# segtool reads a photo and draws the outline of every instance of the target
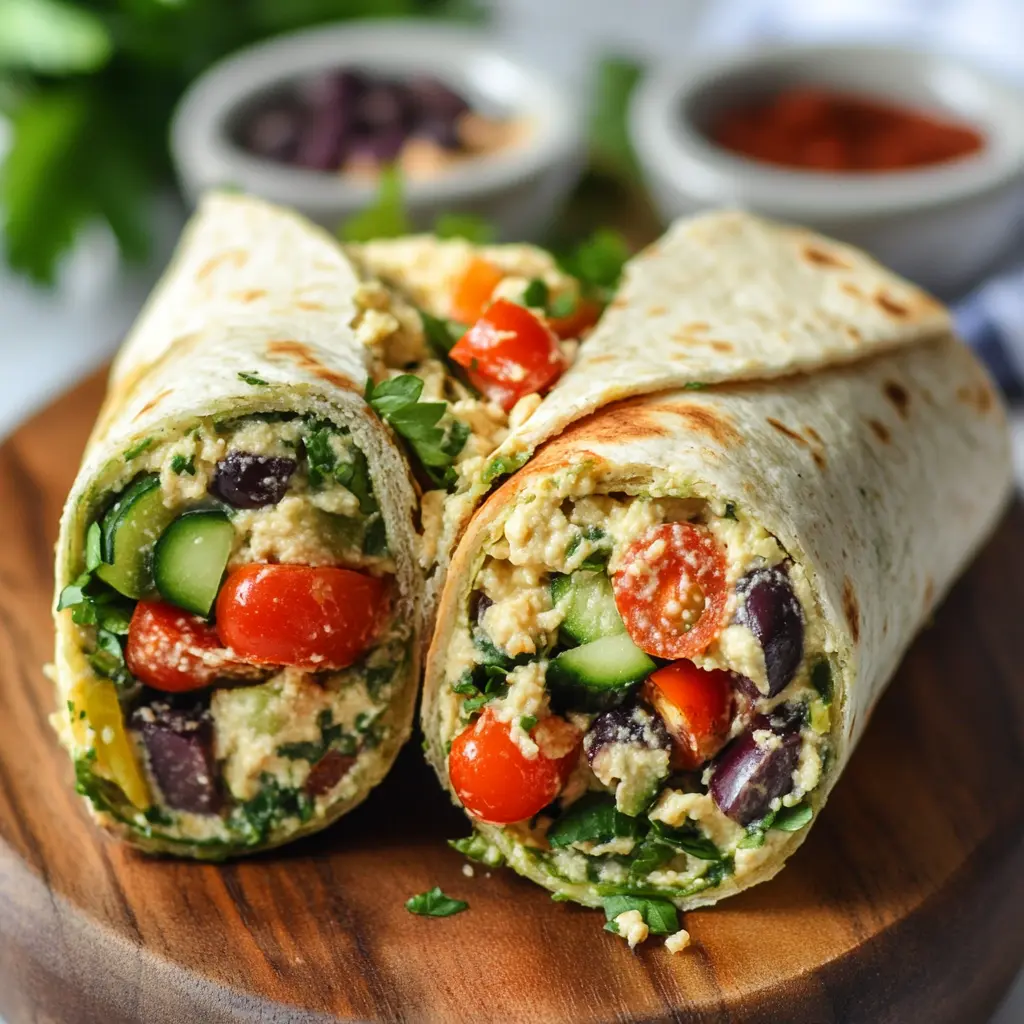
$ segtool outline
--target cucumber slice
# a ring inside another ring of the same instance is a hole
[[[566,613],[561,628],[567,639],[578,644],[587,644],[607,636],[613,636],[625,632],[625,626],[616,606],[611,581],[604,571],[579,570],[568,576],[559,576],[552,581],[551,588],[553,604],[566,603]]]
[[[546,682],[559,708],[589,711],[605,710],[622,702],[633,687],[656,669],[656,663],[633,643],[627,634],[622,633],[605,637],[561,653],[550,664],[547,671]]]
[[[208,616],[218,592],[233,545],[235,530],[227,516],[221,511],[198,511],[183,514],[169,525],[157,543],[153,558],[153,571],[157,588],[165,599],[186,610],[202,616]]]
[[[153,585],[151,556],[154,545],[175,514],[163,504],[159,475],[147,475],[130,486],[107,513],[101,525],[103,563],[97,569],[98,577],[128,598],[138,599],[151,592]]]

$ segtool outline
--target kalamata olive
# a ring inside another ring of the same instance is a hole
[[[317,762],[313,765],[304,787],[307,794],[313,797],[322,795],[335,787],[355,763],[356,757],[343,755],[339,751],[330,750]]]
[[[783,567],[775,566],[756,569],[744,576],[737,585],[736,591],[741,600],[735,621],[749,628],[761,646],[764,654],[768,686],[768,696],[776,696],[791,681],[803,657],[803,639],[804,629],[802,611]]]
[[[435,117],[423,121],[416,126],[414,133],[415,137],[427,139],[448,150],[458,150],[462,148],[462,142],[458,128],[458,123],[454,120]]]
[[[361,164],[366,163],[370,164],[389,163],[397,157],[406,141],[407,133],[402,127],[387,129],[380,129],[370,134],[361,134],[351,139],[346,150],[346,160]]]
[[[421,118],[425,120],[434,118],[453,122],[458,116],[469,108],[468,101],[437,79],[429,76],[415,76],[408,81],[406,86],[411,100]]]
[[[394,83],[380,82],[371,85],[358,99],[355,112],[357,123],[361,129],[379,130],[401,128],[407,124],[409,111],[408,99],[403,87]]]
[[[213,729],[210,714],[201,705],[189,710],[174,707],[164,701],[136,708],[131,719],[131,726],[140,732],[149,757],[150,767],[168,807],[200,814],[215,814],[222,806],[222,800],[213,748]]]
[[[302,124],[302,114],[293,104],[283,100],[269,104],[254,110],[241,128],[240,139],[243,146],[256,155],[280,162],[287,162],[293,159],[299,142]]]
[[[637,815],[650,803],[657,791],[659,783],[669,775],[672,740],[662,720],[654,710],[640,702],[627,707],[615,708],[600,715],[593,722],[584,738],[583,747],[594,774],[606,786],[615,786],[616,806],[622,813]]]
[[[477,590],[473,592],[470,598],[470,617],[471,621],[474,625],[478,625],[487,609],[495,602],[482,591]]]
[[[787,710],[769,716],[759,715],[755,717],[747,731],[732,741],[716,759],[710,783],[710,793],[715,803],[722,812],[741,826],[763,817],[768,812],[771,801],[788,793],[793,787],[792,775],[798,763],[801,744],[800,721]],[[761,742],[754,736],[761,732]]]
[[[209,488],[211,493],[233,507],[243,509],[253,509],[277,504],[286,492],[291,478],[297,467],[296,460],[287,457],[265,456],[234,450],[218,463]]]

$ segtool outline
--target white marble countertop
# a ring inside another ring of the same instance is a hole
[[[178,213],[169,209],[162,216],[161,244],[150,267],[127,276],[118,272],[112,244],[105,236],[96,236],[68,262],[61,277],[61,287],[53,293],[36,289],[0,269],[0,412],[0,439],[11,431],[16,425],[107,360],[132,321],[165,259],[178,222]],[[1024,1019],[1024,971],[993,1020],[990,1024],[1020,1024]],[[1015,454],[1018,484],[1024,487],[1024,413],[1014,416]]]

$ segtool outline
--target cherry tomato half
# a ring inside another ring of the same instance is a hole
[[[478,720],[455,738],[449,756],[449,772],[454,792],[469,814],[483,822],[499,825],[509,824],[530,818],[552,802],[561,790],[578,760],[581,737],[578,730],[562,718],[551,716],[535,726],[531,733],[541,750],[535,758],[528,758],[510,736],[510,725],[495,718],[492,712],[486,710]]]
[[[632,640],[648,654],[667,659],[689,658],[705,650],[723,628],[727,602],[724,555],[707,529],[691,523],[677,522],[652,527],[629,547],[612,579],[616,604]]]
[[[125,654],[127,666],[134,677],[153,688],[167,692],[183,692],[209,686],[218,678],[251,675],[251,667],[240,662],[223,645],[216,631],[202,619],[170,604],[158,601],[138,601],[130,622]]]
[[[222,642],[247,661],[262,664],[285,665],[313,670],[344,668],[358,659],[371,645],[386,606],[387,584],[381,579],[343,568],[269,564],[252,564],[233,571],[222,586],[216,603],[217,631]]]
[[[673,767],[682,770],[694,770],[710,759],[724,746],[730,730],[733,704],[732,680],[728,672],[720,670],[702,670],[689,661],[681,660],[654,671],[644,684],[643,696],[658,712],[673,738]]]
[[[450,356],[458,364],[472,371],[485,394],[508,409],[522,396],[547,389],[564,371],[564,362],[555,336],[552,331],[526,308],[510,301],[500,299],[494,302],[451,349]]]
[[[455,285],[451,300],[451,314],[453,319],[462,323],[471,324],[481,316],[490,303],[494,290],[505,276],[505,272],[498,266],[482,258],[475,258],[470,263]]]

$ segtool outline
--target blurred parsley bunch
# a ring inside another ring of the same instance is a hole
[[[0,203],[5,257],[11,266],[40,282],[52,282],[58,261],[87,222],[97,218],[107,221],[126,260],[142,258],[147,252],[146,203],[155,190],[172,179],[166,136],[172,108],[191,80],[219,58],[243,46],[273,35],[325,22],[367,17],[475,14],[474,0],[0,0],[0,115],[10,121],[11,146],[0,169]]]

